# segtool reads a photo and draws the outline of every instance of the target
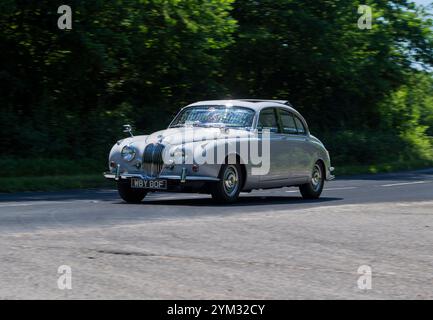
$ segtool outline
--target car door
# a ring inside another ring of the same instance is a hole
[[[271,187],[279,185],[282,179],[283,180],[288,178],[282,175],[281,165],[284,161],[284,154],[282,153],[283,143],[279,122],[277,116],[277,108],[270,107],[261,110],[257,125],[259,135],[259,139],[263,139],[262,132],[264,130],[270,130],[270,154],[265,157],[263,157],[264,161],[270,161],[269,170],[268,174],[260,177],[261,187]]]
[[[307,129],[301,119],[297,116],[293,114],[297,130],[299,145],[299,147],[301,150],[303,156],[299,161],[299,175],[301,179],[305,179],[309,180],[310,175],[312,170],[313,164],[316,160],[315,157],[315,149],[312,143],[309,138]]]
[[[309,166],[311,156],[308,147],[308,138],[305,126],[301,126],[302,122],[293,113],[286,109],[280,108],[279,107],[278,114],[281,125],[283,138],[282,139],[284,153],[286,161],[285,162],[285,173],[292,184],[295,184],[299,182],[304,182],[308,177],[307,167]]]

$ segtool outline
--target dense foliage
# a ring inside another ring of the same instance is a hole
[[[164,127],[181,106],[197,100],[227,98],[274,98],[290,100],[309,120],[312,132],[325,140],[337,164],[365,165],[388,162],[427,162],[433,160],[433,79],[430,71],[433,66],[433,42],[432,21],[424,10],[405,0],[321,0],[128,0],[102,1],[68,0],[73,12],[73,30],[57,29],[58,1],[3,0],[0,4],[0,145],[2,162],[11,163],[10,158],[32,159],[95,159],[105,166],[104,159],[113,142],[122,135],[121,125],[130,121],[140,132],[147,132]],[[357,11],[360,3],[373,7],[373,29],[361,31],[356,24],[360,16]]]

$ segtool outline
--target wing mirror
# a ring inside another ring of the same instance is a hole
[[[134,136],[132,132],[132,126],[128,124],[124,125],[123,126],[123,130],[124,128],[123,132],[125,133],[129,133],[131,137],[135,137]]]

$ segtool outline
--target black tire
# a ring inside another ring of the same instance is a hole
[[[144,199],[147,194],[147,190],[141,189],[134,189],[130,187],[129,183],[119,182],[118,183],[118,192],[121,198],[128,203],[139,203]]]
[[[218,203],[233,203],[237,201],[242,187],[243,177],[241,167],[239,164],[224,164],[221,168],[219,177],[221,181],[211,184],[211,194],[213,199]]]
[[[304,199],[317,199],[321,196],[324,186],[325,176],[325,172],[323,164],[319,161],[320,162],[316,162],[313,168],[312,177],[310,182],[299,187],[301,194]]]

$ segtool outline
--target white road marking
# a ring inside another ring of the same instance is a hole
[[[341,190],[349,190],[356,189],[359,187],[341,187],[337,188],[325,188],[324,191],[328,191]]]
[[[149,200],[179,200],[198,199],[202,199],[200,198],[206,199],[205,195],[193,194],[182,194],[170,196],[166,194],[152,194],[150,195],[145,197],[144,201]]]
[[[429,183],[426,181],[416,181],[414,182],[399,183],[391,184],[381,185],[381,187],[387,187],[402,186],[411,185],[422,184]]]
[[[341,187],[337,188],[326,188],[322,191],[326,191],[343,190],[349,190],[356,189],[359,187]],[[285,192],[290,193],[296,193],[300,191],[295,190],[290,190]]]
[[[21,204],[4,204],[0,205],[0,209],[2,207],[13,207],[26,206],[30,206],[33,204],[25,204],[19,203]]]
[[[31,202],[11,203],[6,203],[0,204],[0,208],[5,207],[23,207],[27,206],[46,205],[69,204],[75,204],[79,202],[84,203],[99,203],[99,201],[97,200],[78,200],[74,201],[39,201]]]

